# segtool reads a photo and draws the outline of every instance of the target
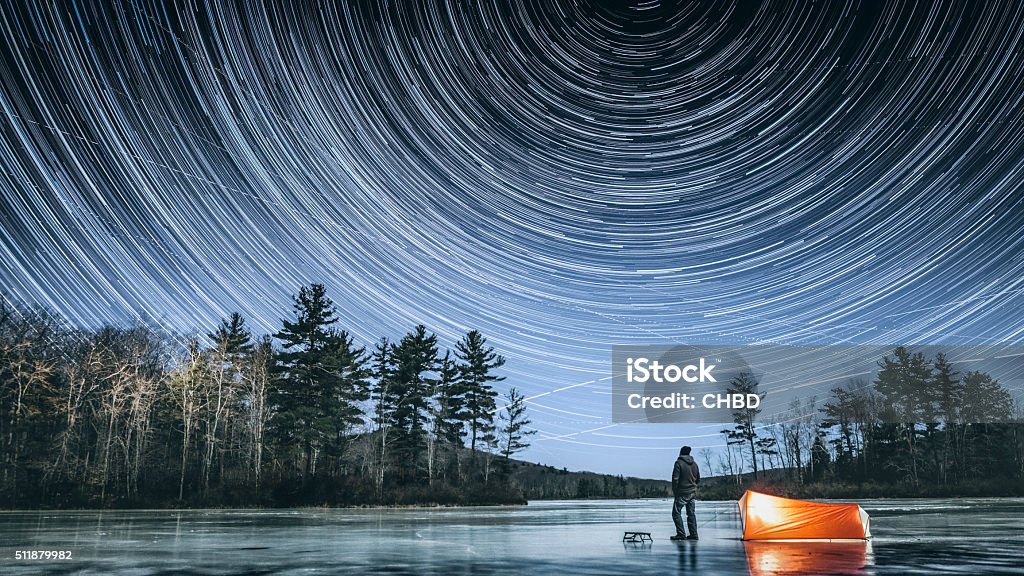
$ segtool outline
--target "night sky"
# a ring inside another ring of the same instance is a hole
[[[1022,343],[1024,332],[1024,4],[968,2],[913,7],[908,3],[720,4],[544,2],[304,3],[303,8],[185,2],[176,7],[140,2],[112,6],[2,1],[0,8],[0,278],[5,298],[49,306],[83,326],[146,320],[175,333],[206,331],[230,311],[241,311],[258,333],[276,330],[300,284],[322,281],[339,307],[341,324],[366,345],[425,323],[449,347],[467,330],[479,328],[509,361],[502,372],[531,398],[530,413],[539,432],[524,457],[559,467],[665,477],[680,444],[721,446],[720,426],[611,425],[610,350],[615,343]]]

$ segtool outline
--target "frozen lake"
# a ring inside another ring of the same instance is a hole
[[[740,541],[737,507],[734,502],[698,502],[701,541],[669,542],[672,531],[669,500],[576,501],[538,502],[528,506],[450,509],[359,510],[347,509],[138,511],[0,512],[0,545],[3,574],[472,574],[655,574],[688,572],[731,574],[796,572],[861,574],[948,573],[1020,573],[1024,568],[1024,499],[860,500],[872,518],[873,539],[868,543],[761,543]],[[14,561],[14,550],[71,550],[73,560]],[[653,532],[654,544],[623,544],[622,532],[631,529]]]

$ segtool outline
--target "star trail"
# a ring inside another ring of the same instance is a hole
[[[1020,343],[1024,338],[1024,6],[1018,3],[813,3],[509,2],[151,3],[3,3],[1,7],[0,271],[6,298],[48,305],[82,326],[143,320],[177,333],[209,330],[222,317],[239,310],[259,332],[276,330],[300,284],[323,281],[339,308],[342,324],[365,345],[424,323],[449,347],[465,331],[479,328],[509,361],[503,373],[531,399],[531,417],[539,432],[525,458],[561,466],[660,476],[684,437],[696,447],[722,445],[718,427],[612,425],[609,397],[611,345],[634,343],[972,343]]]

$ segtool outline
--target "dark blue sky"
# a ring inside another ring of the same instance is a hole
[[[1024,104],[1024,8],[1018,3],[956,3],[913,7],[909,3],[689,4],[647,1],[608,8],[587,3],[505,2],[429,6],[328,3],[303,7],[120,5],[5,5],[0,12],[0,201],[0,277],[9,298],[46,304],[84,325],[143,318],[175,331],[206,330],[228,312],[239,310],[261,332],[275,329],[300,284],[323,281],[339,306],[343,325],[366,344],[424,322],[449,345],[468,329],[480,329],[509,360],[504,374],[530,397],[537,435],[527,457],[555,465],[641,475],[663,475],[679,444],[721,446],[718,426],[610,426],[610,356],[614,343],[1019,343],[1024,335]]]

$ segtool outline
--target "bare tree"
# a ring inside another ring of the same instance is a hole
[[[173,402],[176,406],[182,427],[181,465],[179,477],[179,490],[178,499],[182,500],[192,438],[202,408],[203,396],[202,391],[209,377],[209,369],[205,357],[196,340],[192,339],[188,345],[186,355],[172,371],[169,386]]]
[[[3,467],[3,480],[11,475],[16,476],[21,463],[21,454],[32,438],[31,427],[48,413],[57,395],[52,381],[57,369],[55,361],[47,352],[56,330],[55,319],[44,311],[23,309],[7,305],[5,300],[0,302],[0,447],[4,453],[6,461]]]
[[[263,464],[263,455],[265,430],[270,417],[268,401],[272,375],[273,360],[273,351],[270,337],[264,337],[253,349],[249,357],[244,380],[246,387],[246,404],[248,408],[247,416],[250,469],[253,475],[257,492],[260,486]]]
[[[50,471],[52,475],[73,480],[81,480],[84,470],[80,470],[75,452],[81,439],[83,423],[88,421],[92,415],[87,412],[89,400],[94,397],[99,388],[97,379],[92,375],[99,370],[100,359],[96,344],[91,338],[81,338],[74,356],[74,361],[64,363],[62,369],[64,386],[58,407],[64,426],[58,435],[59,447]]]

